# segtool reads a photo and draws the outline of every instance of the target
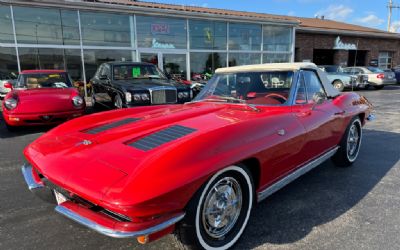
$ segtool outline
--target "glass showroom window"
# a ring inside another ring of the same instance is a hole
[[[178,80],[182,79],[186,79],[186,72],[187,74],[186,67],[186,55],[184,54],[164,54],[163,57],[163,72],[172,77],[172,79]]]
[[[210,53],[196,52],[190,53],[191,80],[204,80],[209,78],[215,71],[215,69],[227,66],[226,61],[226,53]]]
[[[19,56],[20,60],[21,70],[44,69],[57,69],[64,70],[64,53],[62,49],[58,49],[28,48],[19,48]]]
[[[8,6],[0,6],[0,43],[14,43],[14,39],[12,25],[11,14],[10,7]]]
[[[263,56],[263,63],[281,63],[290,62],[291,58],[291,53],[264,53]]]
[[[292,28],[287,27],[265,26],[263,28],[263,50],[266,51],[272,52],[276,51],[283,52],[290,52],[292,47]]]
[[[28,8],[26,7],[14,7],[14,18],[15,22],[17,39],[18,43],[33,44],[43,44],[66,45],[79,45],[79,38],[78,17],[76,11],[71,11],[55,9]]]
[[[131,47],[130,20],[128,15],[111,14],[107,13],[93,12],[80,12],[81,21],[82,35],[83,45],[102,46],[108,46]]]
[[[260,64],[261,62],[261,57],[260,53],[229,53],[229,66],[238,66],[243,65]]]
[[[0,64],[0,80],[11,79],[15,78],[15,77],[18,73],[18,68],[17,61],[16,52],[15,48],[12,48],[0,47],[0,59],[1,57]]]
[[[226,50],[227,42],[227,22],[220,22],[197,20],[190,20],[189,22],[190,32],[189,30],[190,40],[190,49],[199,49],[220,50]]]
[[[83,72],[81,56],[81,51],[76,49],[67,49],[65,50],[64,51],[64,55],[66,67],[66,69],[74,81],[82,81],[84,80],[83,76]]]
[[[182,19],[164,18],[145,16],[136,16],[137,37],[138,43],[138,47],[144,48],[165,49],[186,49],[187,47],[186,20]]]
[[[261,25],[253,24],[249,24],[229,23],[229,50],[261,50]]]
[[[392,62],[393,52],[385,51],[381,52],[379,52],[379,68],[384,69],[390,69],[392,66]]]
[[[132,59],[131,54],[132,56],[132,51],[124,50],[84,50],[84,56],[85,68],[86,78],[88,82],[94,75],[99,65],[105,62],[116,61],[131,61]]]

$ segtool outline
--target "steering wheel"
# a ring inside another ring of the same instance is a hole
[[[280,94],[274,93],[270,93],[272,94],[267,94],[267,95],[263,97],[268,98],[270,97],[278,100],[282,103],[282,104],[286,102],[287,100],[288,99],[284,96]]]

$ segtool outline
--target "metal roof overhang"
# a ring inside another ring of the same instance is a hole
[[[378,32],[376,33],[372,32],[356,31],[345,30],[335,29],[312,28],[306,27],[301,27],[301,26],[296,28],[296,32],[299,33],[310,33],[319,34],[340,35],[352,36],[363,37],[370,37],[379,38],[396,39],[400,39],[400,34],[395,33],[389,34],[391,33],[382,33]]]
[[[270,18],[262,18],[241,16],[217,14],[201,12],[175,10],[169,9],[147,8],[149,7],[133,6],[120,4],[116,4],[96,2],[88,2],[77,0],[67,0],[63,1],[49,0],[34,0],[30,1],[24,0],[0,0],[0,3],[24,6],[41,7],[53,7],[67,9],[74,9],[96,11],[137,14],[160,16],[164,17],[167,15],[171,17],[206,19],[211,19],[215,20],[239,22],[244,22],[264,24],[276,24],[290,26],[298,26],[300,22],[292,20],[282,20]]]

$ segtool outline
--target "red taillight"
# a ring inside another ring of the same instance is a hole
[[[377,77],[378,79],[382,79],[385,78],[385,75],[381,73],[382,74],[378,74]]]

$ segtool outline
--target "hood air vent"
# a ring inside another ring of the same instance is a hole
[[[103,125],[90,129],[84,131],[85,133],[90,134],[97,134],[105,131],[111,129],[124,125],[135,122],[141,119],[137,118],[128,118],[126,119],[125,119],[110,123]]]
[[[186,127],[178,125],[175,125],[168,128],[142,138],[132,143],[129,143],[128,145],[144,151],[148,151],[157,147],[163,144],[170,142],[187,135],[197,130],[195,129]]]

